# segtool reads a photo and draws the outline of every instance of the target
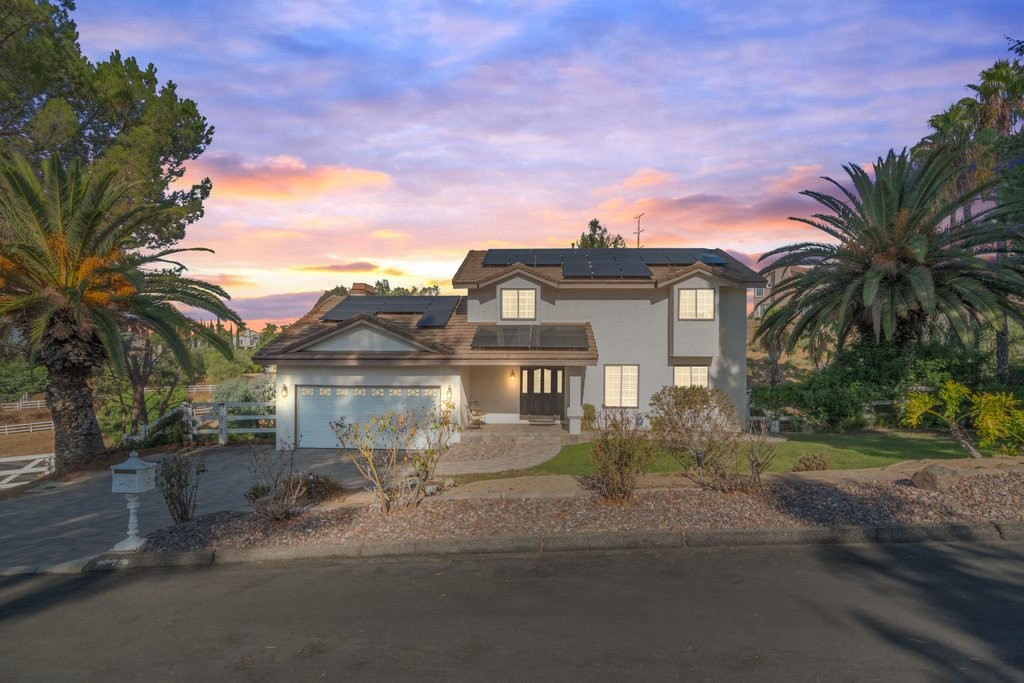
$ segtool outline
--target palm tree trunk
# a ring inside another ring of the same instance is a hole
[[[57,470],[84,465],[103,453],[105,448],[95,412],[93,392],[88,382],[91,372],[83,369],[65,367],[58,369],[50,368],[50,382],[46,391],[45,399],[53,418],[55,433],[55,462]]]
[[[1009,336],[1007,316],[1004,313],[1001,327],[996,333],[996,347],[995,351],[997,376],[1004,381],[1007,379],[1009,372]]]

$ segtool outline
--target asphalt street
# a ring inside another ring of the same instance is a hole
[[[1024,544],[786,546],[620,553],[553,553],[224,566],[185,570],[138,570],[74,576],[0,577],[0,680],[608,680],[1024,680]]]

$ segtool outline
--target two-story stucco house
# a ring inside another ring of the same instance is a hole
[[[723,390],[733,401],[742,420],[745,416],[746,394],[745,332],[747,288],[764,286],[764,279],[720,249],[493,249],[469,252],[453,278],[453,287],[466,290],[466,296],[384,297],[367,294],[368,286],[358,286],[346,297],[331,297],[320,303],[256,356],[257,362],[277,365],[278,442],[311,447],[334,447],[338,444],[329,423],[342,416],[355,421],[390,410],[418,411],[450,394],[463,420],[474,409],[486,414],[487,423],[523,423],[540,420],[561,421],[572,435],[579,435],[584,406],[646,409],[650,396],[665,385],[703,385]]]

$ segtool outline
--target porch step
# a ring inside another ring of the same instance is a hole
[[[559,421],[558,416],[550,415],[533,415],[529,417],[529,424],[534,425],[551,425],[555,424]]]

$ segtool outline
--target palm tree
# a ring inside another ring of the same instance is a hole
[[[226,320],[240,320],[223,302],[230,297],[219,287],[180,275],[185,268],[170,257],[192,249],[168,249],[149,253],[132,249],[134,233],[155,219],[165,217],[166,207],[144,204],[126,212],[114,208],[131,186],[117,183],[112,174],[90,174],[75,160],[64,166],[56,156],[44,163],[39,175],[22,156],[0,160],[0,315],[14,325],[26,339],[36,362],[48,368],[50,381],[45,397],[54,419],[57,467],[83,464],[105,450],[96,417],[90,379],[105,358],[119,364],[123,362],[122,329],[141,326],[158,335],[186,369],[192,362],[183,339],[190,333],[201,335],[230,355],[228,344],[179,312],[175,303],[209,311]]]
[[[811,191],[801,192],[828,209],[809,218],[791,218],[820,230],[835,241],[799,243],[772,250],[760,258],[779,257],[770,267],[812,266],[807,272],[786,280],[773,293],[775,300],[754,338],[782,339],[790,352],[801,338],[812,337],[834,324],[839,346],[851,337],[872,335],[902,345],[918,339],[936,327],[948,329],[964,344],[971,343],[978,319],[994,322],[1005,312],[1018,321],[1024,316],[1010,299],[1024,292],[1024,276],[995,258],[1013,246],[1005,246],[1006,226],[998,221],[1003,209],[994,206],[965,217],[961,211],[991,186],[985,183],[949,200],[941,197],[956,169],[947,150],[936,151],[913,163],[906,150],[877,159],[871,175],[855,164],[844,166],[852,188],[826,178],[840,192],[837,196]]]

